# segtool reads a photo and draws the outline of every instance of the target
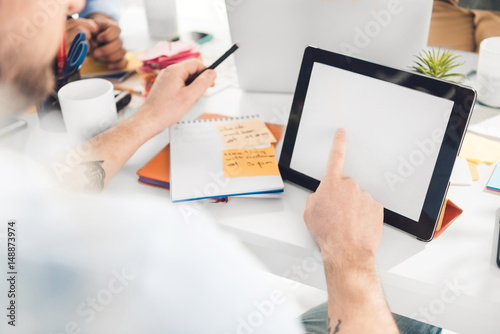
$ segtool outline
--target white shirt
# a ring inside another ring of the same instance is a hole
[[[167,208],[164,198],[152,199],[138,208],[136,200],[130,196],[119,197],[107,194],[91,195],[70,193],[52,188],[46,182],[39,185],[34,180],[43,180],[43,173],[38,173],[25,158],[0,149],[0,266],[3,276],[0,282],[2,319],[0,326],[0,333],[121,333],[218,333],[225,334],[288,333],[304,333],[299,320],[291,316],[286,302],[280,292],[270,288],[256,270],[259,266],[234,239],[221,233],[214,222],[204,214],[190,215],[190,224],[185,222],[182,211]],[[5,295],[11,286],[5,278],[7,270],[7,222],[16,219],[15,231],[16,255],[16,327],[8,326],[6,317],[9,300]]]

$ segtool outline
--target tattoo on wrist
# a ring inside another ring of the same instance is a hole
[[[340,329],[341,321],[342,320],[338,319],[338,322],[336,326],[333,330],[333,332],[332,333],[331,322],[330,317],[328,317],[327,329],[327,333],[330,334],[335,334],[339,333]]]
[[[103,190],[104,188],[106,174],[104,169],[102,165],[105,161],[91,161],[80,164],[85,167],[84,175],[88,182],[85,186],[85,191],[92,192],[98,192]]]

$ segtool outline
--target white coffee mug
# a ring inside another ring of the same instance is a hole
[[[482,41],[480,45],[479,58],[477,73],[478,89],[478,101],[486,105],[493,107],[500,107],[500,37],[491,37]]]
[[[178,26],[177,15],[176,0],[144,0],[149,32],[152,38],[164,40],[171,40],[178,37]]]
[[[112,127],[118,122],[116,105],[114,99],[114,88],[112,83],[103,79],[87,79],[69,83],[60,89],[58,95],[64,121],[70,143],[74,145],[81,143]]]

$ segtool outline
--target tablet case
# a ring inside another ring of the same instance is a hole
[[[453,202],[451,200],[447,199],[444,206],[443,210],[441,212],[440,218],[436,227],[435,233],[434,234],[434,238],[438,238],[462,213],[464,211]]]
[[[139,182],[148,185],[169,189],[170,187],[170,145],[168,145],[163,149],[143,167],[136,172],[139,177]],[[279,143],[283,133],[283,126],[278,124],[267,123],[265,124]],[[214,114],[204,113],[197,119],[206,119],[229,118],[229,116]],[[226,201],[227,197],[222,197],[222,202]],[[220,201],[220,198],[215,200]]]

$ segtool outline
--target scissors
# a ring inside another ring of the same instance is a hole
[[[84,32],[79,32],[74,39],[70,47],[67,58],[66,63],[63,74],[67,74],[71,73],[74,69],[79,68],[82,64],[87,54],[88,50],[88,44],[86,41],[86,36]]]

